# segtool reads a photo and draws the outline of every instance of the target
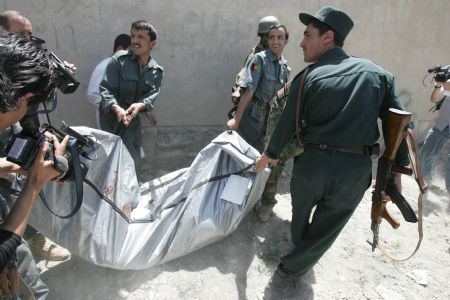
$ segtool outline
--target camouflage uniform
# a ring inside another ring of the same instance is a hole
[[[301,154],[303,150],[300,146],[298,138],[295,135],[285,147],[280,155],[279,161],[277,166],[273,166],[261,198],[261,204],[267,206],[273,207],[277,202],[275,197],[277,190],[278,181],[282,173],[282,171],[287,160]],[[268,105],[263,105],[263,113],[266,117],[266,132],[264,141],[267,146],[274,128],[285,106],[288,95],[290,90],[291,82],[289,82],[275,95]]]

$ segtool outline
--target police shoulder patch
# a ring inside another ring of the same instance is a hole
[[[253,63],[251,67],[251,69],[253,72],[257,72],[260,73],[262,69],[262,68],[261,64],[255,63]]]

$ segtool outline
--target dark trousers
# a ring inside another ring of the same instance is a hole
[[[100,115],[100,125],[102,130],[115,134],[120,136],[124,145],[125,145],[131,156],[134,162],[135,166],[136,173],[139,177],[140,173],[141,159],[142,135],[142,129],[140,117],[138,116],[126,127],[125,127],[117,121],[116,115],[112,111],[106,115]]]
[[[291,253],[281,258],[283,269],[292,274],[299,276],[303,275],[314,266],[321,257],[331,246],[354,212],[371,182],[371,159],[365,156],[340,152],[311,149],[305,149],[304,153],[296,157],[290,186],[291,190],[292,204],[291,238],[295,248]],[[316,206],[311,222],[310,217],[313,206]]]

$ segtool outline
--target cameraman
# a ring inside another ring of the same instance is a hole
[[[49,101],[53,96],[56,86],[56,75],[53,66],[45,52],[38,49],[35,44],[28,42],[24,39],[0,30],[0,130],[3,130],[22,119],[31,104]],[[44,158],[49,146],[47,141],[41,145],[37,157],[27,172],[27,180],[19,196],[0,226],[0,271],[4,271],[6,266],[9,266],[10,261],[15,259],[16,248],[22,243],[21,238],[24,232],[38,194],[47,181],[58,178],[63,175],[53,168],[53,162]],[[60,143],[55,136],[47,133],[47,138],[51,140],[54,146],[54,154],[59,157],[64,154],[68,136]],[[17,172],[21,171],[19,166],[9,162],[3,156],[0,160],[0,175],[11,172]],[[7,278],[10,284],[16,278]],[[7,213],[0,207],[4,216]],[[11,293],[17,292],[12,289]]]
[[[432,103],[435,103],[436,110],[438,110],[439,114],[435,122],[435,124],[429,131],[421,151],[421,160],[423,176],[425,180],[430,181],[432,178],[434,168],[436,160],[441,149],[450,139],[450,81],[443,82],[439,81],[441,76],[435,76],[435,84],[431,93],[430,99]],[[446,176],[445,180],[447,192],[450,193],[450,153],[448,153],[448,157],[446,171]]]

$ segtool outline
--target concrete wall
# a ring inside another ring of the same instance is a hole
[[[250,48],[257,42],[256,29],[258,20],[265,15],[275,15],[287,26],[291,33],[290,44],[286,47],[285,55],[295,74],[305,66],[299,45],[305,27],[298,21],[298,13],[302,11],[313,13],[322,5],[333,5],[347,12],[355,22],[355,27],[346,42],[345,48],[350,54],[371,59],[391,71],[397,77],[397,89],[408,110],[413,112],[418,133],[421,139],[436,115],[426,112],[431,105],[428,99],[430,88],[423,86],[422,81],[427,69],[434,64],[449,64],[448,50],[444,45],[446,29],[450,27],[450,1],[444,0],[377,0],[308,1],[280,0],[192,0],[188,1],[154,0],[2,0],[0,4],[0,10],[16,9],[28,16],[33,23],[35,35],[45,39],[49,48],[60,57],[76,64],[78,68],[76,76],[82,82],[78,91],[72,95],[60,95],[58,109],[51,115],[56,124],[63,119],[71,125],[95,126],[94,108],[86,101],[85,93],[91,71],[101,59],[111,54],[113,39],[119,33],[128,33],[131,22],[141,18],[149,20],[158,30],[159,42],[152,55],[165,69],[163,84],[154,112],[159,122],[157,128],[146,128],[146,148],[147,157],[172,169],[187,165],[193,156],[217,133],[223,131],[226,120],[226,113],[230,107],[229,94],[233,80]],[[185,154],[186,158],[183,162],[172,158]]]

